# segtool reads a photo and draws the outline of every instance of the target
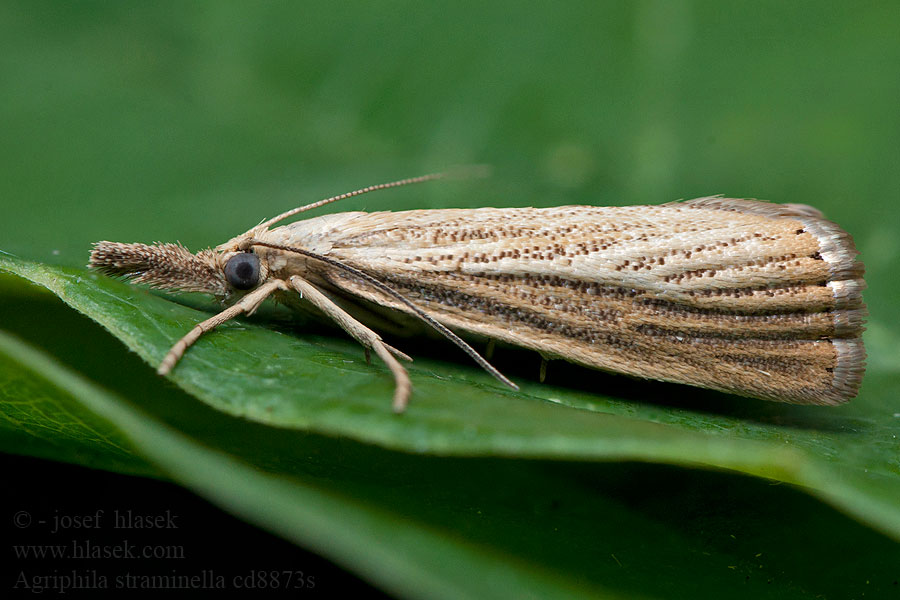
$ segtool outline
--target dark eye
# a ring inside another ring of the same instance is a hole
[[[252,288],[258,284],[260,272],[260,262],[259,258],[256,254],[247,252],[238,254],[229,259],[225,267],[225,275],[229,284],[235,288],[241,290],[247,290]]]

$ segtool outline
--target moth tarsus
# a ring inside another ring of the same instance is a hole
[[[454,209],[335,213],[271,227],[281,220],[335,201],[364,193],[441,178],[435,174],[365,188],[287,211],[214,248],[193,254],[178,244],[96,243],[89,265],[111,275],[165,289],[207,292],[231,305],[194,328],[173,346],[158,369],[167,374],[199,337],[227,320],[254,311],[269,296],[285,301],[293,297],[309,303],[364,345],[367,362],[372,350],[387,364],[395,380],[394,410],[402,413],[412,392],[409,376],[397,359],[412,360],[362,323],[359,315],[373,313],[410,317],[444,335],[502,383],[516,387],[454,332],[489,339],[488,356],[497,340],[541,353],[540,380],[546,376],[546,359],[556,358],[603,370],[692,385],[768,400],[809,404],[840,404],[856,395],[863,375],[865,354],[861,336],[865,315],[863,269],[850,236],[811,207],[716,197],[653,206]]]

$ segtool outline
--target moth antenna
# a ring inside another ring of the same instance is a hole
[[[338,268],[359,278],[408,307],[420,319],[455,344],[467,354],[482,368],[498,380],[513,389],[518,390],[518,386],[501,373],[479,354],[467,343],[441,323],[416,306],[402,295],[374,277],[360,270],[328,257],[300,248],[291,247],[257,240],[251,240],[250,245],[262,246],[300,254]]]
[[[305,211],[313,209],[333,202],[365,194],[369,192],[426,182],[444,177],[445,173],[436,173],[400,180],[392,182],[374,185],[328,198],[303,206],[295,208],[285,212],[262,223],[259,227],[266,228],[284,219]]]
[[[462,167],[449,171],[429,174],[370,186],[328,198],[303,206],[292,209],[261,223],[257,228],[265,229],[282,220],[295,215],[330,203],[375,191],[421,183],[449,177],[486,177],[491,169],[486,165],[474,165],[467,167]]]

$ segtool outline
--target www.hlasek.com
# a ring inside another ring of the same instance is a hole
[[[129,589],[209,589],[288,590],[311,589],[315,588],[315,577],[296,570],[251,570],[243,574],[226,576],[209,569],[193,573],[182,573],[172,568],[170,573],[150,575],[126,572],[115,575],[107,575],[92,569],[61,572],[54,570],[52,574],[29,574],[24,571],[19,573],[12,587],[19,590],[27,590],[33,593],[42,593],[46,591],[61,593],[78,590]]]
[[[46,544],[12,545],[13,553],[16,558],[21,560],[36,559],[142,559],[185,559],[184,545],[146,545],[132,544],[126,539],[116,543],[104,544],[97,544],[88,539],[73,539],[66,544]]]

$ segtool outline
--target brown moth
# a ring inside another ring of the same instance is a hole
[[[157,371],[166,375],[200,335],[239,315],[252,313],[269,295],[285,302],[303,298],[386,362],[396,381],[393,409],[403,412],[411,391],[410,379],[396,358],[410,360],[359,320],[386,314],[402,326],[405,315],[422,321],[453,341],[502,382],[516,388],[453,331],[539,351],[542,356],[632,376],[688,384],[761,399],[804,404],[836,405],[856,396],[866,366],[862,334],[865,315],[863,269],[850,235],[809,206],[712,197],[652,206],[452,209],[329,214],[271,228],[277,221],[325,204],[371,191],[436,179],[436,174],[361,189],[288,211],[213,249],[192,253],[177,244],[127,244],[102,241],[95,244],[89,266],[159,288],[210,293],[230,306],[194,328],[172,347]]]

